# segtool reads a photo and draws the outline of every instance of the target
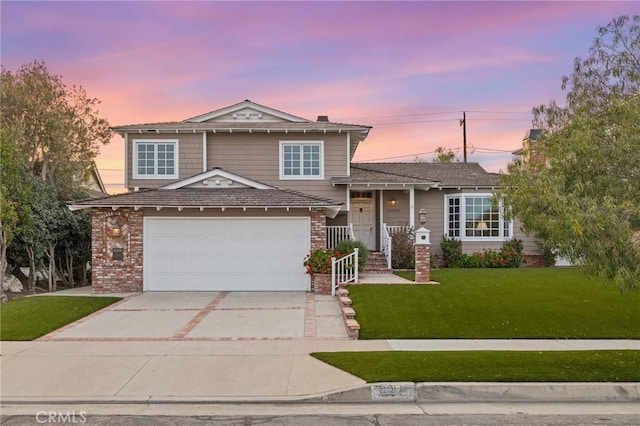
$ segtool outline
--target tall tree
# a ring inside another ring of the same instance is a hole
[[[50,74],[44,63],[35,61],[21,67],[14,73],[2,67],[0,78],[0,121],[2,152],[0,223],[0,272],[7,268],[7,248],[16,262],[22,260],[19,250],[26,253],[25,263],[29,264],[28,288],[35,291],[35,271],[44,259],[48,259],[50,288],[55,288],[55,281],[56,249],[67,234],[90,236],[76,229],[80,224],[61,201],[68,200],[83,194],[82,182],[87,171],[98,154],[100,146],[109,142],[111,135],[108,122],[99,116],[97,107],[100,103],[97,99],[88,97],[84,89],[78,86],[67,87],[61,77]],[[87,242],[77,241],[77,247],[88,246]]]
[[[437,147],[434,152],[436,155],[432,162],[435,163],[446,163],[459,162],[459,159],[451,149],[447,149],[443,147]]]
[[[108,143],[112,134],[107,121],[99,116],[97,108],[99,103],[97,99],[88,97],[84,89],[79,86],[68,87],[63,82],[61,76],[51,75],[43,62],[35,61],[21,67],[14,74],[3,67],[1,71],[0,98],[2,113],[0,117],[1,128],[12,129],[12,142],[15,146],[19,162],[28,173],[38,177],[44,182],[55,184],[63,197],[68,198],[74,196],[82,177],[99,152],[100,145]]]
[[[508,166],[508,174],[501,177],[502,190],[498,193],[512,209],[513,214],[521,219],[526,230],[532,231],[559,254],[583,265],[587,271],[617,285],[623,291],[640,289],[640,118],[640,16],[622,16],[599,28],[587,58],[575,58],[572,74],[562,79],[562,87],[566,92],[566,106],[562,107],[554,102],[534,108],[534,125],[540,128],[546,159],[545,164],[529,164],[519,159]]]

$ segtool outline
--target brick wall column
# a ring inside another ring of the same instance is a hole
[[[313,250],[320,248],[326,248],[326,216],[323,208],[312,208],[310,214],[311,223],[310,224],[310,249]]]
[[[415,244],[415,282],[422,283],[430,281],[430,245],[426,244]]]
[[[92,290],[96,293],[135,292],[143,292],[143,219],[144,215],[142,210],[136,211],[130,208],[122,208],[115,211],[109,208],[93,208],[92,214]],[[113,230],[119,228],[119,235]],[[121,259],[115,252],[121,253]]]
[[[430,282],[430,250],[431,246],[429,236],[430,231],[421,226],[416,232],[416,241],[414,245],[415,253],[415,282],[422,283]]]

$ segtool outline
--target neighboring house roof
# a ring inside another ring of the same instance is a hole
[[[92,198],[99,198],[104,197],[108,195],[96,164],[93,161],[85,173],[81,185],[88,191],[88,195]]]
[[[338,178],[334,183],[339,184],[362,183],[380,184],[389,183],[393,184],[402,183],[427,185],[433,187],[488,187],[492,188],[497,186],[499,175],[485,171],[478,163],[465,163],[456,162],[452,163],[352,163],[351,168],[351,176],[346,178]]]

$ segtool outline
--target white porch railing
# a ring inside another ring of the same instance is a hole
[[[389,226],[385,224],[386,225],[384,225],[387,230],[388,233],[392,238],[394,234],[400,231],[406,231],[409,227],[404,225],[390,226]]]
[[[354,248],[354,252],[338,259],[332,256],[332,282],[331,293],[333,297],[340,284],[350,283],[348,282],[358,283],[358,248]]]
[[[384,222],[382,227],[381,244],[381,251],[384,255],[387,261],[387,267],[391,270],[392,248],[392,237],[389,231],[389,227]]]
[[[326,226],[326,248],[333,249],[340,241],[349,239],[355,240],[355,237],[353,229],[353,225],[351,223],[345,226]]]

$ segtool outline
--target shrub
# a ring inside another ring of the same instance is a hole
[[[545,267],[554,266],[557,260],[557,256],[554,251],[549,245],[544,242],[536,241],[539,251],[542,255]]]
[[[349,254],[353,253],[355,248],[359,248],[358,257],[358,269],[360,272],[364,270],[368,257],[368,250],[362,241],[357,240],[353,240],[347,239],[339,242],[334,248],[334,250],[340,253],[345,254]]]
[[[338,251],[327,249],[323,249],[319,248],[312,251],[305,257],[303,265],[306,269],[306,273],[311,275],[316,274],[330,274],[332,266],[332,257],[341,258],[344,254]]]
[[[443,254],[443,262],[445,267],[454,267],[458,265],[463,254],[462,251],[462,245],[461,241],[456,239],[450,238],[445,234],[441,243],[441,247]]]
[[[394,232],[392,236],[392,269],[411,269],[415,268],[415,252],[414,247],[415,235],[415,231],[413,227],[406,227]]]
[[[523,263],[524,259],[522,254],[523,244],[522,240],[512,239],[504,243],[500,251],[486,249],[481,252],[475,252],[470,255],[462,253],[460,241],[453,240],[444,238],[442,247],[445,261],[445,266],[449,267],[472,268],[511,268],[518,267]],[[457,259],[454,263],[450,257],[447,263],[447,254],[445,247],[452,252],[454,259],[457,255]],[[451,242],[454,241],[459,244],[455,245]]]
[[[504,243],[500,253],[501,258],[505,261],[506,267],[519,267],[524,261],[524,257],[522,253],[523,249],[523,241],[518,239],[514,238]]]

